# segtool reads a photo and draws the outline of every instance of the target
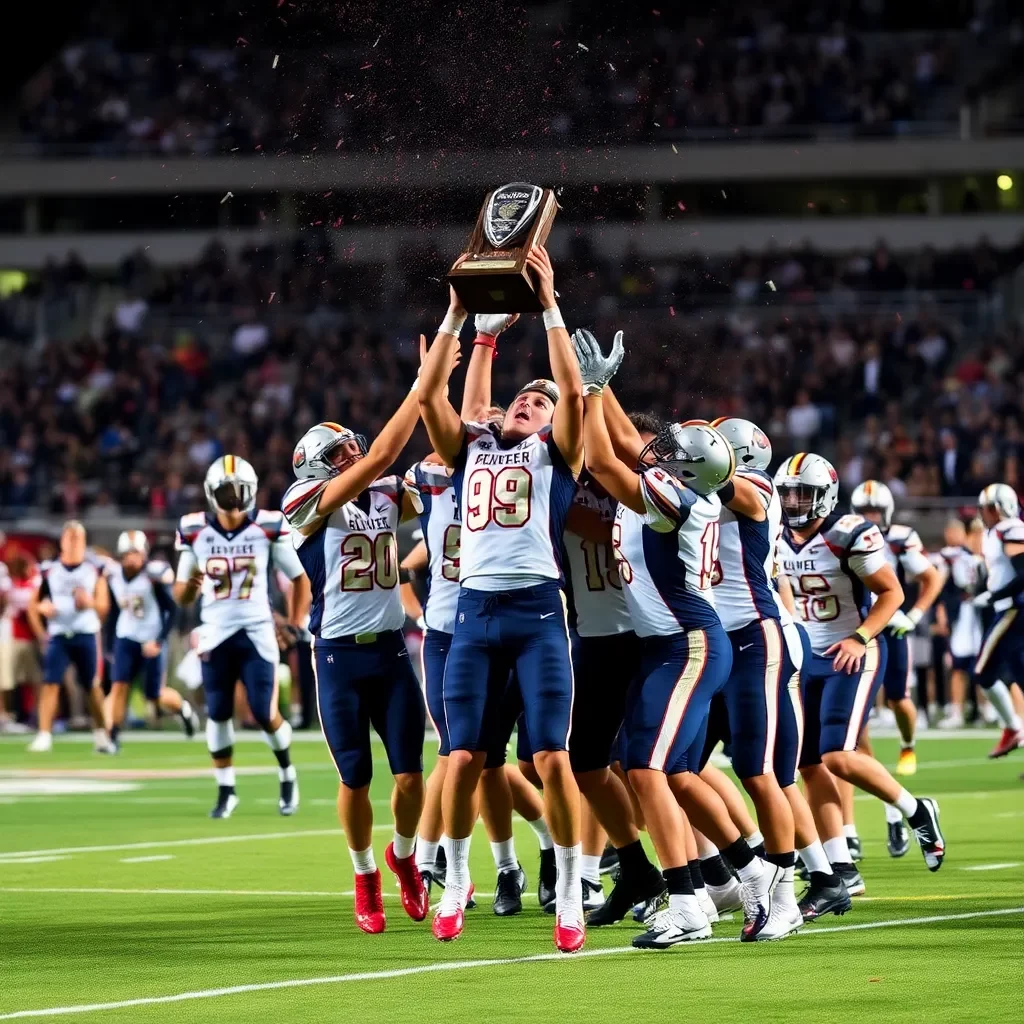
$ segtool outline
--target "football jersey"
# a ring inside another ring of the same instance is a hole
[[[963,546],[944,546],[938,554],[939,563],[946,576],[939,600],[945,607],[950,628],[949,646],[951,655],[960,658],[976,656],[980,649],[983,632],[980,612],[972,604],[970,598],[978,592],[985,573],[984,559]]]
[[[994,527],[985,531],[982,550],[988,575],[987,586],[989,591],[999,590],[1013,579],[1017,573],[1005,551],[1005,544],[1024,544],[1024,522],[1019,518],[1003,519]],[[993,603],[994,611],[1003,611],[1011,607],[1024,605],[1024,592],[1015,596],[1003,598]]]
[[[716,609],[726,631],[738,630],[752,622],[770,618],[788,622],[789,616],[781,602],[774,584],[777,548],[782,529],[782,511],[781,502],[772,479],[765,471],[739,467],[735,475],[751,481],[766,513],[766,520],[758,521],[723,506],[720,517],[719,568],[713,583]]]
[[[452,477],[445,467],[434,463],[420,462],[409,469],[404,479],[405,490],[409,493],[418,516],[428,556],[428,568],[424,620],[429,629],[453,633],[459,591],[461,527],[459,504]]]
[[[612,546],[585,539],[567,530],[564,534],[564,545],[576,630],[580,637],[607,636],[632,630],[633,626],[615,559]],[[609,496],[598,496],[590,486],[579,484],[573,504],[590,510],[600,516],[603,523],[613,524],[617,502]]]
[[[641,475],[641,490],[647,511],[642,515],[622,504],[618,505],[613,531],[613,547],[621,579],[626,585],[626,600],[635,631],[639,636],[668,635],[719,624],[712,587],[719,557],[719,516],[722,505],[717,495],[700,496],[659,468],[649,468]]]
[[[269,593],[269,573],[272,562],[294,580],[304,571],[292,547],[289,525],[282,513],[266,510],[253,510],[235,531],[224,530],[213,514],[201,512],[186,515],[179,521],[175,548],[180,552],[176,577],[178,582],[186,582],[197,569],[203,572],[198,649],[200,655],[214,649],[241,629],[246,631],[261,657],[276,664],[279,658]]]
[[[918,589],[914,581],[932,565],[916,530],[908,526],[893,523],[885,535],[885,551],[887,560],[894,570],[905,594],[902,610],[906,611],[913,607],[917,599]]]
[[[79,610],[75,606],[74,591],[80,588],[91,596],[95,594],[97,581],[100,575],[100,569],[94,561],[88,559],[74,566],[66,566],[59,560],[48,563],[42,575],[40,597],[49,599],[54,604],[55,614],[48,619],[47,630],[50,636],[99,633],[101,626],[99,615],[93,608]]]
[[[132,640],[142,644],[159,639],[163,630],[166,602],[165,597],[163,607],[157,596],[157,587],[167,594],[166,588],[174,582],[174,572],[165,561],[150,561],[137,573],[129,579],[118,562],[109,568],[106,574],[114,603],[118,609],[115,633],[117,637]]]
[[[788,526],[784,526],[779,544],[779,557],[784,574],[790,579],[798,616],[807,630],[813,652],[822,655],[830,646],[850,635],[863,621],[867,590],[861,580],[886,566],[885,542],[877,526],[855,513],[832,513],[807,540],[798,540]]]
[[[518,589],[553,580],[564,582],[561,560],[562,538],[568,510],[577,489],[574,475],[555,445],[550,424],[519,442],[503,443],[498,428],[489,424],[467,423],[464,444],[457,458],[453,476],[456,492],[459,496],[462,525],[460,573],[461,586],[490,591]]]
[[[329,639],[401,629],[406,617],[399,595],[399,564],[396,532],[400,521],[402,489],[398,476],[376,479],[362,494],[325,517],[318,517],[315,509],[328,480],[298,480],[284,495],[283,506],[293,528],[292,536],[299,558],[311,582],[312,606],[309,629],[313,636]],[[304,536],[299,529],[317,522],[316,531]]]

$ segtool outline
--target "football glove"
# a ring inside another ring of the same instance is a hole
[[[893,635],[898,638],[902,638],[909,633],[914,631],[920,616],[916,618],[911,614],[905,613],[901,610],[897,610],[889,621],[887,627]]]
[[[584,395],[600,395],[605,387],[617,371],[624,357],[623,334],[621,330],[615,334],[610,354],[605,356],[596,338],[589,330],[577,329],[571,337],[579,365]]]
[[[989,606],[992,601],[992,595],[990,591],[985,590],[973,598],[971,602],[972,606],[976,608],[984,608]]]

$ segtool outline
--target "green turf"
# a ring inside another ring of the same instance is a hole
[[[658,953],[626,952],[482,965],[473,962],[551,954],[551,920],[531,901],[518,919],[496,919],[483,898],[459,942],[442,946],[431,939],[428,922],[416,926],[388,899],[388,933],[365,937],[352,923],[351,872],[342,837],[334,832],[336,776],[320,742],[295,744],[304,804],[295,819],[277,816],[275,775],[240,776],[241,807],[228,822],[207,819],[214,788],[209,777],[132,780],[130,792],[4,797],[12,771],[98,769],[179,771],[206,766],[202,743],[142,743],[129,735],[118,760],[100,759],[84,742],[58,739],[52,755],[28,755],[23,739],[0,741],[0,1017],[19,1011],[111,1002],[267,982],[325,978],[460,963],[456,969],[325,983],[178,1002],[91,1011],[80,1019],[122,1022],[355,1020],[391,1024],[437,1019],[485,1021],[680,1021],[703,1017],[719,1022],[1002,1020],[1020,1000],[1024,913],[915,924],[910,920],[1024,907],[1024,757],[985,761],[992,737],[921,741],[914,791],[938,796],[949,849],[943,870],[930,875],[915,847],[901,862],[887,858],[881,806],[867,799],[857,804],[869,899],[855,899],[854,913],[812,926],[785,943],[750,946],[737,942],[738,922],[715,926],[719,942]],[[638,926],[626,924],[588,934],[588,952],[627,948]],[[373,795],[378,802],[377,861],[389,839],[386,766],[378,763]],[[484,834],[478,831],[473,852],[474,877],[481,891],[493,888],[494,871]],[[238,766],[271,768],[269,750],[248,738],[238,744]],[[517,848],[534,887],[537,857],[533,833],[517,821]],[[42,889],[215,890],[210,893],[38,892]],[[238,842],[163,846],[171,841],[235,835],[249,837]],[[68,853],[69,848],[142,844],[153,847]],[[60,860],[15,864],[13,851]],[[884,739],[876,744],[879,755],[891,761],[896,747]],[[159,856],[173,859],[125,864],[123,858]],[[886,921],[908,923],[862,930],[850,927]],[[994,870],[964,870],[982,864],[1015,864]]]

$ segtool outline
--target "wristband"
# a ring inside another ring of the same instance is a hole
[[[920,609],[916,607],[913,607],[906,613],[908,617],[913,623],[916,628],[925,613]]]
[[[410,570],[406,568],[399,568],[399,579],[400,583],[414,583],[415,574]]]
[[[557,328],[565,329],[565,323],[561,313],[557,305],[543,311],[543,320],[546,331]]]
[[[859,627],[850,634],[849,639],[852,639],[866,647],[871,638]]]
[[[497,336],[479,331],[473,339],[473,344],[488,348],[492,350],[492,358],[496,358],[497,354]]]
[[[464,324],[468,316],[465,312],[457,314],[449,310],[438,329],[438,333],[447,333],[458,337]]]

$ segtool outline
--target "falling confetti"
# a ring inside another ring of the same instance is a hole
[[[279,55],[275,54],[273,60],[272,69],[276,69],[278,65],[279,59]]]
[[[616,72],[616,68],[614,64],[613,64],[609,62],[608,63],[607,65],[612,72]]]
[[[721,191],[722,198],[725,199],[727,198],[726,192],[723,188]]]
[[[382,37],[382,36],[379,35],[373,45],[373,48],[376,48]]]
[[[584,51],[585,52],[589,52],[589,48],[585,45],[581,43],[578,43],[578,48]]]
[[[272,291],[269,296],[268,303],[269,304],[273,302],[276,295],[276,291]]]
[[[766,283],[769,288],[772,292],[776,292],[777,288],[773,280],[769,279]]]
[[[228,191],[221,200],[220,202],[221,206],[231,198],[233,198],[233,192]]]
[[[672,144],[672,149],[674,153],[678,154],[678,150],[675,144]]]

